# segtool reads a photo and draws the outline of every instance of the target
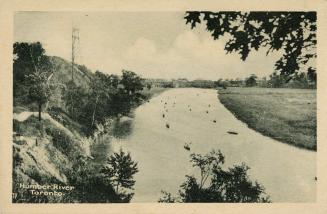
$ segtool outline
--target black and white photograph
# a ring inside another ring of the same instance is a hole
[[[12,203],[195,203],[315,203],[317,199],[317,184],[320,178],[317,173],[317,12],[309,10],[296,11],[216,10],[147,11],[16,11],[13,16],[12,65],[13,98],[12,107]]]

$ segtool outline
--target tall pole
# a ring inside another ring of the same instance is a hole
[[[76,28],[72,27],[72,60],[71,69],[72,81],[74,81],[74,71],[75,57],[75,53],[76,49],[75,44],[76,46],[76,41],[79,40],[79,30]]]
[[[72,58],[71,69],[71,73],[72,83],[74,81],[73,74],[74,60],[74,26],[72,29]]]
[[[77,39],[78,41],[79,39],[79,30],[73,26],[72,27],[72,56],[71,71],[72,89],[70,89],[74,92],[75,89],[74,84],[74,73],[75,55],[76,47],[75,47]],[[75,119],[77,118],[75,118],[76,114],[75,116],[74,102],[75,104],[73,95],[72,93],[71,98],[71,106],[72,104],[71,110],[72,118]]]

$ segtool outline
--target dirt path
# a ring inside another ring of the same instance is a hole
[[[55,126],[59,129],[63,131],[68,135],[71,137],[74,137],[74,135],[70,130],[65,127],[60,123],[54,119],[47,113],[42,113],[42,119],[44,120],[48,120]],[[18,113],[14,113],[13,115],[13,119],[18,121],[21,122],[25,121],[26,120],[30,117],[33,116],[38,117],[38,112],[34,112],[24,111],[25,112]]]

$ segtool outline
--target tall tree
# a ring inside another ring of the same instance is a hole
[[[24,97],[26,102],[37,103],[38,107],[39,115],[39,120],[41,120],[41,116],[42,106],[46,103],[49,98],[50,94],[50,89],[48,83],[48,79],[52,72],[52,68],[49,59],[46,55],[41,43],[38,42],[34,43],[14,43],[14,62],[13,66],[14,88],[14,97]]]
[[[42,106],[46,103],[50,96],[50,89],[46,82],[47,80],[47,74],[43,72],[38,72],[28,75],[28,77],[30,84],[28,96],[31,102],[36,102],[38,107],[38,116],[40,122],[41,120],[41,118]]]
[[[136,94],[134,93],[143,89],[143,87],[144,87],[142,78],[135,73],[131,71],[123,70],[122,72],[122,76],[121,83],[124,87],[124,88],[127,92],[127,93],[131,95]]]
[[[70,80],[66,85],[63,91],[63,96],[62,94],[63,99],[65,102],[66,109],[67,111],[73,119],[77,120],[78,118],[82,116],[83,112],[83,108],[88,100],[87,95],[87,90],[81,86],[78,86],[75,82]]]
[[[253,86],[257,85],[257,80],[256,82],[257,76],[255,74],[251,74],[250,77],[248,77],[245,81],[247,87],[253,87]]]
[[[45,51],[40,42],[32,43],[20,43],[16,42],[13,46],[14,61],[13,64],[13,88],[15,101],[17,99],[23,100],[25,103],[30,101],[26,95],[29,93],[29,89],[31,85],[31,81],[27,79],[33,74],[35,75],[39,75],[44,72],[46,75],[42,74],[40,78],[44,78],[49,76],[51,72],[51,64],[48,57],[45,55]]]
[[[285,81],[285,78],[284,77],[279,75],[275,72],[274,73],[270,75],[270,80],[269,78],[268,84],[270,87],[277,88],[282,87]]]
[[[94,128],[96,123],[104,122],[105,118],[110,115],[110,103],[112,99],[113,94],[117,93],[117,89],[113,86],[111,76],[105,74],[100,72],[101,71],[96,71],[93,78],[92,83],[91,81],[90,91],[88,95],[88,101],[85,107],[86,117],[89,121],[89,127]]]
[[[101,170],[101,173],[105,174],[103,175],[108,178],[113,187],[115,187],[116,194],[120,195],[124,198],[128,198],[130,200],[133,195],[132,193],[126,193],[125,189],[126,190],[132,190],[135,183],[134,177],[133,179],[134,174],[138,172],[137,163],[133,161],[129,153],[126,154],[126,153],[121,150],[120,149],[119,153],[115,153],[108,158],[107,163]]]
[[[267,55],[274,50],[278,51],[283,49],[283,55],[275,64],[275,69],[281,75],[286,77],[286,81],[292,79],[302,66],[307,65],[310,59],[316,58],[316,43],[317,45],[316,31],[317,27],[316,22],[316,12],[219,12],[197,11],[188,11],[185,16],[186,24],[190,24],[192,29],[202,22],[205,22],[207,31],[210,32],[214,40],[218,39],[227,34],[231,37],[224,47],[227,53],[235,52],[239,53],[242,60],[246,60],[251,50],[259,50],[262,46],[267,48]],[[315,74],[316,68],[312,67],[310,72]]]

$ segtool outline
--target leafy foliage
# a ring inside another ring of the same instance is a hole
[[[50,89],[47,84],[47,73],[43,72],[35,72],[37,73],[30,74],[27,78],[30,83],[29,88],[28,96],[30,100],[30,102],[35,102],[38,104],[39,108],[39,119],[41,119],[42,104],[43,105],[46,103],[50,96],[51,95],[50,90]]]
[[[14,62],[13,66],[14,88],[14,98],[20,98],[20,102],[27,104],[28,103],[37,103],[39,112],[39,120],[41,117],[42,105],[46,103],[50,96],[50,89],[47,83],[48,77],[51,75],[52,69],[49,59],[45,54],[45,51],[42,46],[38,41],[37,43],[14,43]]]
[[[133,178],[134,174],[138,172],[137,163],[132,160],[130,155],[129,153],[125,154],[121,149],[119,153],[115,153],[108,158],[107,163],[101,170],[100,172],[108,179],[111,185],[115,187],[116,194],[121,195],[119,196],[124,196],[125,199],[130,198],[130,200],[133,195],[133,193],[126,193],[126,190],[133,190],[133,185],[134,187],[135,181]]]
[[[301,66],[306,65],[310,59],[316,58],[316,46],[317,42],[316,33],[317,28],[316,21],[316,12],[220,12],[198,11],[188,11],[185,16],[186,24],[190,24],[192,29],[202,22],[206,22],[206,28],[211,34],[214,40],[218,39],[225,35],[229,35],[230,39],[225,45],[225,49],[227,53],[235,52],[239,54],[242,60],[246,60],[251,50],[258,50],[262,47],[267,47],[267,55],[273,51],[283,50],[284,54],[275,64],[275,69],[283,76],[287,77],[288,81],[293,78],[295,74],[299,72]],[[311,73],[315,73],[317,68],[311,67]]]
[[[83,132],[82,134],[91,135],[94,129],[104,125],[114,117],[129,114],[131,109],[142,100],[143,96],[139,93],[143,88],[143,80],[135,73],[131,71],[123,71],[122,76],[105,74],[98,71],[92,73],[84,66],[76,65],[80,78],[74,81],[66,81],[66,76],[61,74],[69,72],[70,65],[66,62],[54,66],[57,60],[50,60],[46,55],[41,43],[14,43],[14,93],[15,105],[22,105],[26,111],[30,109],[29,103],[37,104],[41,116],[42,106],[47,103],[54,88],[52,86],[57,84],[58,94],[56,105],[49,107],[49,113],[66,127]],[[51,139],[54,147],[72,160],[72,166],[63,167],[69,183],[77,189],[61,199],[61,202],[129,202],[133,196],[132,190],[135,183],[132,176],[138,172],[137,165],[131,158],[130,154],[125,154],[124,152],[116,153],[108,159],[107,165],[99,172],[100,167],[81,154],[79,138],[75,138],[58,129],[47,126],[48,120],[39,121],[32,117],[21,123],[14,121],[14,130],[23,134]],[[28,175],[37,182],[43,182],[36,168]],[[15,166],[20,166],[23,160],[17,152],[13,155]],[[31,201],[44,202],[53,202],[50,198],[45,197],[41,199],[31,199]],[[54,77],[59,71],[61,70],[60,78]],[[85,78],[84,84],[79,84],[79,80]],[[49,177],[43,179],[50,183],[51,181]],[[53,84],[49,84],[51,77]],[[15,176],[14,182],[19,180]],[[106,131],[110,130],[105,126]]]
[[[46,134],[52,138],[52,142],[54,147],[55,147],[64,154],[68,156],[73,157],[73,156],[75,152],[80,150],[78,147],[79,144],[74,141],[76,140],[63,131],[50,126],[49,126],[45,128],[45,130]]]
[[[245,81],[247,87],[252,87],[256,85],[257,85],[256,78],[257,80],[257,76],[253,74],[251,76],[250,74],[250,78],[249,76]]]
[[[223,164],[224,162],[224,157],[220,151],[217,152],[213,150],[208,154],[204,155],[204,156],[200,154],[194,154],[194,153],[190,155],[193,167],[197,167],[200,169],[201,177],[200,184],[200,188],[202,188],[209,176],[214,167],[218,166],[219,164]]]
[[[236,165],[226,170],[222,168],[224,161],[224,157],[220,151],[212,151],[207,155],[196,154],[191,154],[191,161],[195,167],[200,169],[200,182],[194,176],[186,175],[186,181],[180,186],[179,195],[178,197],[174,197],[169,193],[162,191],[163,197],[159,199],[159,202],[173,203],[174,202],[252,202],[269,202],[269,198],[264,195],[264,188],[259,183],[255,182],[253,183],[249,178],[247,174],[249,167],[243,163],[240,165]],[[211,182],[207,182],[209,178]]]
[[[45,55],[45,51],[42,46],[39,42],[36,43],[14,43],[13,49],[14,57],[13,70],[14,98],[20,97],[26,103],[32,101],[26,99],[31,86],[35,87],[31,91],[31,97],[33,102],[38,94],[42,95],[40,99],[36,99],[42,103],[44,102],[45,92],[46,87],[44,87],[47,79],[51,72],[51,65],[49,61],[49,58]],[[33,84],[37,84],[36,86]]]
[[[87,99],[86,95],[87,95],[86,89],[81,86],[75,85],[77,84],[73,81],[69,81],[66,85],[65,89],[62,93],[63,100],[65,101],[65,105],[68,112],[71,117],[72,118],[76,120],[83,113],[81,108],[80,107],[85,105],[85,103]]]
[[[110,117],[115,117],[129,114],[131,109],[145,98],[139,92],[144,88],[143,79],[133,72],[124,70],[122,72],[122,76],[114,75],[108,75],[98,71],[93,74],[84,65],[76,65],[76,71],[82,74],[79,79],[84,78],[86,84],[80,84],[75,81],[65,81],[64,79],[52,78],[59,72],[58,69],[67,70],[67,63],[57,66],[52,64],[59,60],[50,60],[50,57],[45,55],[45,51],[40,42],[34,43],[14,43],[14,99],[15,105],[28,105],[36,103],[41,116],[42,107],[45,103],[49,104],[50,95],[58,93],[58,97],[55,97],[55,105],[49,108],[61,108],[69,114],[71,118],[83,125],[86,134],[91,134],[98,124],[105,122],[105,118]],[[50,79],[58,81],[50,84]]]
[[[69,202],[83,202],[92,203],[119,202],[120,200],[119,196],[115,192],[112,185],[102,176],[96,173],[95,173],[94,169],[96,166],[87,160],[87,158],[83,156],[79,156],[74,163],[71,170],[68,175],[69,183],[75,186],[76,190],[72,192],[72,193],[67,200]]]
[[[142,79],[133,72],[128,71],[123,71],[123,74],[121,78],[116,75],[109,75],[96,71],[90,84],[90,87],[87,91],[85,88],[78,86],[72,82],[68,82],[66,89],[63,93],[63,98],[70,115],[75,119],[86,127],[85,133],[91,134],[98,124],[104,124],[107,117],[116,117],[122,115],[127,115],[134,106],[140,102],[143,98],[139,92],[143,87]],[[135,84],[135,87],[129,86]]]
[[[123,70],[122,72],[122,76],[121,83],[124,87],[125,91],[129,94],[136,94],[134,93],[143,89],[143,87],[144,87],[142,82],[143,80],[133,72],[131,71]]]
[[[171,193],[165,191],[161,191],[161,192],[163,196],[157,201],[160,203],[175,203],[178,199],[179,198],[173,197]]]

